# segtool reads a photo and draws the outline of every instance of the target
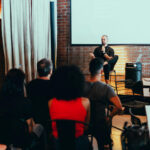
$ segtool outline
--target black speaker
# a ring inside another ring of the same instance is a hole
[[[125,81],[126,79],[125,86],[127,88],[131,88],[137,81],[141,81],[142,77],[142,64],[139,62],[135,63],[126,63],[125,74]]]

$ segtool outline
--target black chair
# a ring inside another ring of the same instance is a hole
[[[28,126],[26,122],[25,121],[13,118],[6,117],[2,116],[0,116],[0,143],[3,144],[7,145],[7,148],[10,149],[11,149],[12,146],[18,148],[23,148],[27,147],[29,143],[28,142],[29,137]]]
[[[52,120],[52,124],[54,122],[56,122],[56,125],[58,133],[58,139],[55,139],[55,142],[56,150],[74,150],[78,149],[76,142],[75,133],[75,129],[76,123],[81,124],[81,126],[86,127],[84,126],[88,126],[88,124],[84,122],[72,120],[65,120],[59,119],[61,120],[57,119],[59,120]],[[90,146],[86,145],[87,146],[89,150],[92,149],[92,144],[89,140],[88,143],[89,141],[89,145]],[[80,146],[81,143],[81,147],[82,146],[81,142],[78,146]],[[82,147],[83,149],[84,150],[84,147]]]
[[[104,111],[106,111],[106,116],[110,115],[109,114],[109,110],[108,105],[109,105],[108,103],[106,108],[105,108],[103,103],[98,101],[91,100],[90,102],[91,106],[90,108],[91,112],[90,121],[90,127],[89,134],[91,134],[93,138],[94,135],[95,137],[95,132],[96,134],[98,128],[102,128],[99,126],[98,127],[99,122],[96,121],[98,120],[102,120],[98,117],[102,117],[99,114],[99,110]],[[111,127],[112,125],[109,126],[106,122],[105,120],[105,122],[101,122],[100,124],[103,126],[102,124],[104,124],[107,129],[107,133],[105,133],[106,139],[105,139],[106,141],[105,142],[107,141],[107,145],[109,145],[109,150],[112,150],[112,141],[109,135],[110,132],[111,134]],[[105,143],[103,143],[104,144],[103,146],[104,148]]]
[[[7,150],[10,150],[14,148],[19,148],[25,150],[37,150],[37,147],[39,147],[41,143],[41,136],[43,132],[44,128],[40,125],[36,124],[37,125],[33,128],[33,132],[31,133],[29,133],[28,126],[27,122],[24,120],[16,118],[13,118],[6,116],[0,114],[0,144],[3,144],[7,146]]]

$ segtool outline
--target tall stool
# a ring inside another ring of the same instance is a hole
[[[114,70],[114,69],[110,71],[110,76],[109,74],[110,80],[109,78],[111,84],[111,76],[112,76],[116,77],[114,78],[115,86],[111,86],[116,90],[116,93],[118,91],[117,88],[116,80],[117,82],[116,70]]]

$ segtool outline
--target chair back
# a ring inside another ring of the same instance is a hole
[[[76,150],[76,144],[75,129],[76,123],[81,123],[83,125],[89,125],[85,123],[84,122],[72,120],[56,119],[57,120],[52,120],[52,122],[56,122],[56,124],[58,135],[58,142],[56,147],[58,147],[55,149],[64,150]]]
[[[16,147],[25,147],[29,144],[27,143],[26,142],[29,136],[28,127],[27,123],[25,121],[13,118],[6,117],[2,116],[0,116],[0,143],[2,144],[11,145],[11,144]]]
[[[59,141],[61,149],[62,150],[75,150],[75,121],[69,120],[57,120],[56,123],[57,128],[58,132]]]

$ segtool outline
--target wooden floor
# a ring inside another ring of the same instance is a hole
[[[122,150],[121,139],[120,140],[122,132],[122,131],[119,130],[115,128],[112,128],[112,132],[111,136],[114,144],[113,143],[113,148],[111,149],[116,150]],[[130,124],[131,126],[130,115],[116,115],[113,119],[113,126],[117,127],[118,128],[123,129],[124,124],[127,120],[129,126]],[[137,116],[142,122],[146,122],[146,116]],[[97,143],[95,139],[94,140],[93,144],[94,150],[98,150]]]

